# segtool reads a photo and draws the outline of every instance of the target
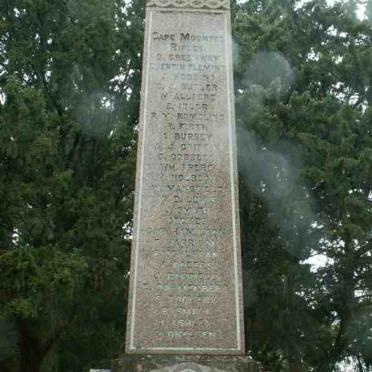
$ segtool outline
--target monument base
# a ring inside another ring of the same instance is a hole
[[[230,356],[180,355],[134,355],[125,355],[118,359],[112,361],[112,372],[262,372],[260,365],[248,357]]]

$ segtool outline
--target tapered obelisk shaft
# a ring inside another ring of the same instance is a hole
[[[128,315],[126,349],[128,353],[159,354],[209,354],[244,355],[244,339],[237,178],[230,17],[229,0],[149,0],[147,4],[137,170],[134,228],[130,277],[130,297]]]

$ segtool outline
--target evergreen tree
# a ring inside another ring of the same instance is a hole
[[[8,0],[0,3],[0,53],[2,103],[0,109],[0,314],[4,347],[0,354],[1,370],[32,372],[43,370],[64,371],[81,371],[110,357],[120,350],[124,331],[124,311],[123,300],[126,296],[129,249],[128,236],[132,214],[135,144],[135,130],[138,114],[140,63],[139,52],[142,41],[142,8],[137,5],[129,7],[119,1]]]
[[[348,1],[330,7],[326,1],[251,1],[235,7],[235,39],[240,58],[236,67],[236,83],[238,107],[238,123],[240,127],[241,212],[243,231],[243,244],[247,269],[247,330],[248,344],[256,358],[263,361],[268,369],[276,371],[334,371],[338,362],[350,357],[356,361],[361,372],[371,367],[372,334],[371,259],[372,212],[371,207],[372,170],[371,101],[371,25],[369,21],[359,21],[356,16],[356,2]],[[307,264],[309,256],[320,257],[322,265],[316,272]]]

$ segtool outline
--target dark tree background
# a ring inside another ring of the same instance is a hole
[[[143,33],[143,0],[128,4],[121,0],[1,0],[0,9],[0,370],[6,372],[70,371],[79,372],[95,367],[109,367],[111,359],[122,352],[124,339],[136,149]],[[342,371],[350,361],[355,371],[372,371],[372,0],[363,1],[366,11],[363,21],[356,16],[360,1],[346,0],[330,5],[326,1],[268,0],[250,0],[243,4],[233,3],[234,53],[240,177],[240,197],[245,287],[246,335],[251,355],[271,371]]]

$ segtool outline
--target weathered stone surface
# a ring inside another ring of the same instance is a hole
[[[145,356],[127,355],[120,359],[113,361],[112,372],[261,372],[262,370],[257,362],[255,362],[247,357],[234,357],[212,356],[208,357],[204,356]]]
[[[231,47],[230,10],[204,8],[220,7],[217,3],[226,5],[227,1],[197,0],[150,0],[146,13],[146,27],[136,188],[136,195],[126,349],[128,353],[224,354],[244,355],[244,346],[237,182]]]
[[[147,6],[169,7],[186,8],[194,8],[198,9],[203,8],[218,9],[222,8],[223,9],[230,9],[230,0],[147,0]]]

